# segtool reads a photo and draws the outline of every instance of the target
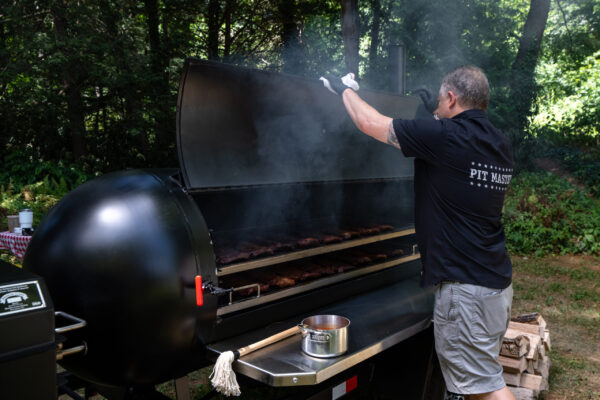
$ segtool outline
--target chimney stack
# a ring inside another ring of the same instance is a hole
[[[401,42],[394,45],[390,45],[388,50],[389,60],[389,65],[388,67],[390,83],[389,90],[395,93],[403,95],[405,94],[405,86],[406,64],[405,45]]]

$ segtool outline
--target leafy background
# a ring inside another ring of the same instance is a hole
[[[177,166],[175,146],[175,106],[179,79],[184,60],[190,56],[317,79],[323,72],[346,72],[340,1],[197,0],[96,0],[67,2],[63,0],[6,0],[0,4],[0,156],[0,216],[4,225],[5,216],[25,207],[35,209],[35,223],[67,192],[88,179],[119,169]],[[435,92],[445,72],[462,64],[478,64],[487,72],[492,88],[489,118],[512,139],[519,175],[513,179],[504,209],[509,250],[517,254],[553,254],[576,253],[599,254],[598,195],[600,191],[600,162],[598,144],[600,133],[600,3],[596,0],[552,0],[541,47],[535,60],[534,84],[524,97],[516,95],[527,83],[515,66],[531,6],[548,0],[453,0],[445,1],[371,0],[358,2],[358,70],[362,86],[383,91],[389,89],[389,47],[402,42],[406,50],[406,81],[408,94],[423,85]],[[538,167],[538,159],[552,159],[566,169],[562,175],[550,174]]]

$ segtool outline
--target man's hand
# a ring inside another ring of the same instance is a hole
[[[354,73],[349,73],[341,78],[336,77],[330,74],[319,78],[323,82],[324,86],[334,94],[341,95],[345,89],[351,89],[355,91],[359,91],[359,85],[354,79]]]
[[[432,113],[436,110],[438,106],[438,102],[436,97],[434,97],[432,93],[428,88],[424,86],[420,86],[412,91],[414,93],[418,95],[421,99],[424,105],[425,109]]]

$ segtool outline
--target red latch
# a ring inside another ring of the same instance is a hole
[[[357,376],[353,376],[353,377],[347,380],[346,383],[346,393],[347,393],[357,388],[358,384],[357,380]]]
[[[198,274],[195,278],[196,296],[196,300],[197,306],[203,306],[203,296],[202,277]]]

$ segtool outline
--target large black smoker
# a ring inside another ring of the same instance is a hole
[[[350,319],[349,351],[333,359],[315,359],[302,353],[298,335],[241,358],[233,365],[243,382],[257,382],[276,387],[295,387],[284,392],[295,398],[332,398],[332,390],[347,380],[358,379],[359,389],[389,370],[403,391],[422,399],[439,389],[439,378],[433,373],[431,329],[432,293],[419,287],[421,265],[413,227],[413,164],[398,151],[357,132],[338,97],[324,90],[319,81],[187,59],[181,80],[177,108],[177,147],[181,168],[172,170],[130,170],[109,174],[85,183],[64,197],[44,219],[30,242],[23,269],[44,278],[55,308],[86,321],[86,327],[69,333],[67,341],[86,350],[66,357],[59,363],[88,387],[113,399],[161,397],[154,389],[155,384],[177,378],[178,396],[185,397],[185,374],[212,363],[221,351],[239,348],[299,323],[305,317],[317,314],[340,314]],[[413,119],[422,106],[418,98],[361,90],[362,97],[385,114]],[[356,266],[347,256],[366,254]],[[374,359],[386,366],[373,372]],[[337,263],[333,271],[326,262]]]

